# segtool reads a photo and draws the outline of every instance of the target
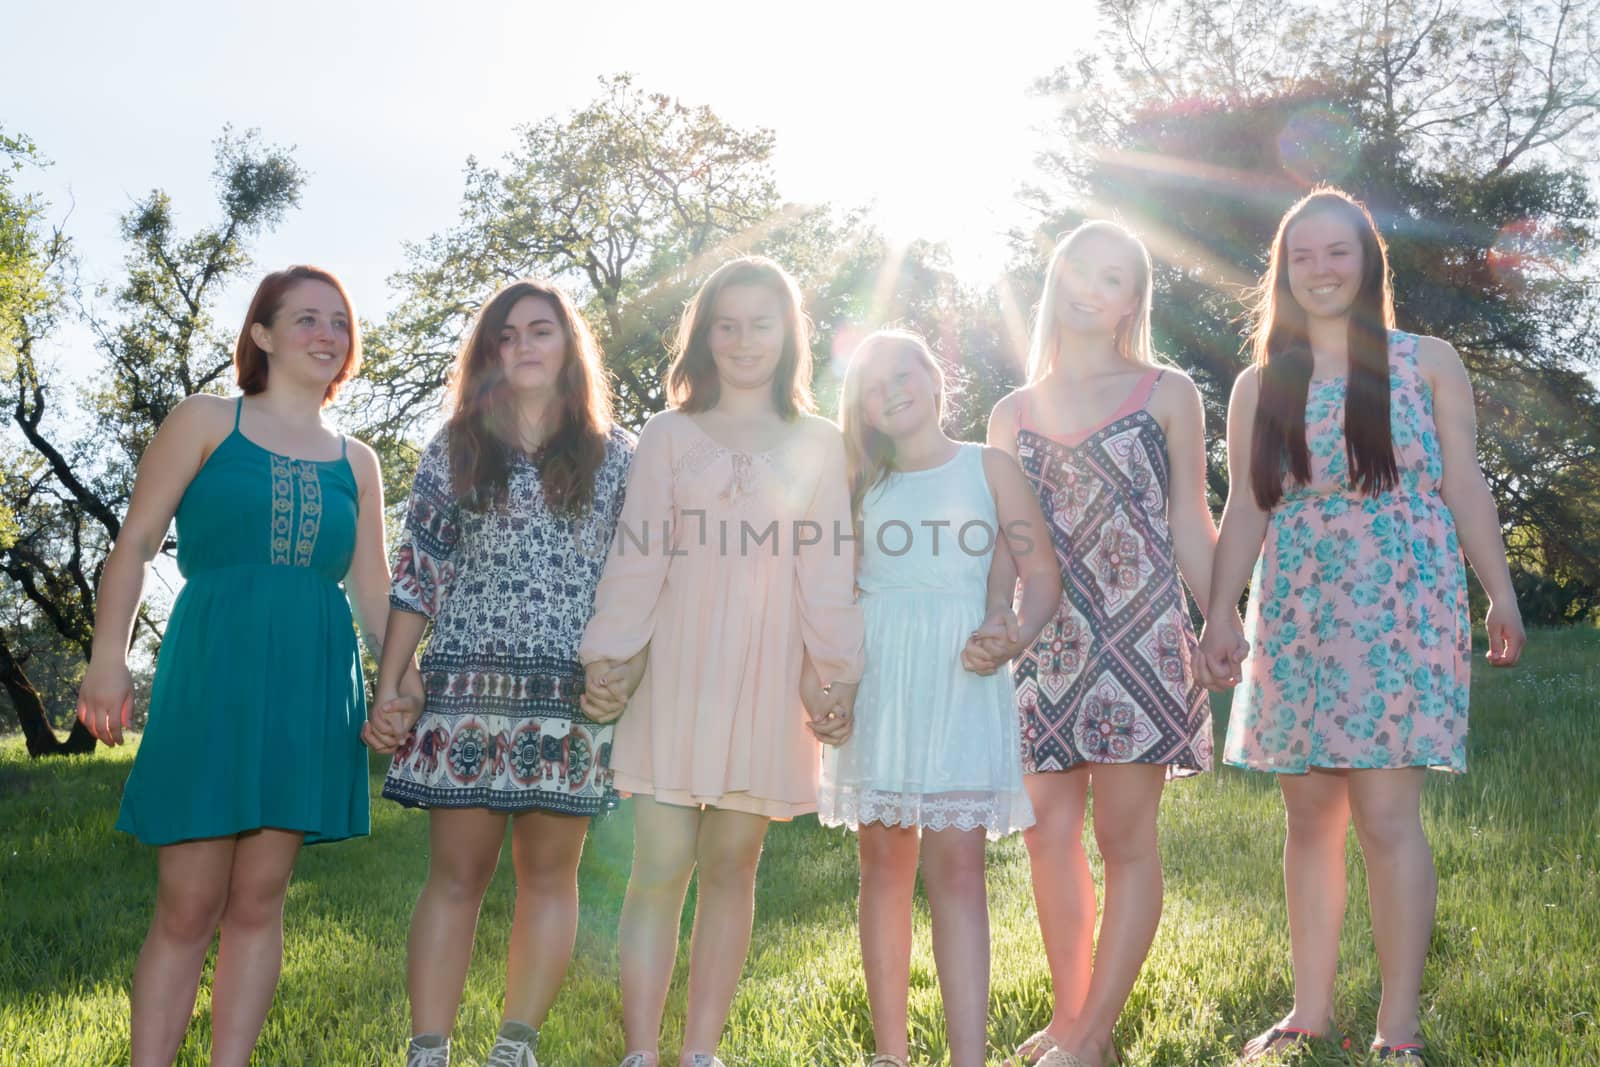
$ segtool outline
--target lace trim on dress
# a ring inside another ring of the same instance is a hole
[[[818,818],[825,825],[842,825],[857,830],[862,823],[878,823],[888,826],[916,827],[933,831],[953,829],[966,831],[983,828],[990,839],[996,839],[1034,824],[1033,813],[1019,785],[1018,798],[1010,794],[981,791],[931,794],[903,793],[845,788],[823,791],[819,797]]]

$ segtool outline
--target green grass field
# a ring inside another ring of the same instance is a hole
[[[1431,775],[1423,803],[1441,880],[1439,916],[1424,987],[1425,1029],[1435,1064],[1600,1065],[1600,632],[1537,632],[1520,669],[1475,677],[1469,776]],[[152,907],[155,853],[111,829],[132,749],[61,761],[30,762],[15,739],[0,743],[0,1065],[108,1065],[127,1061],[127,987]],[[1244,1038],[1280,1016],[1290,1000],[1289,954],[1280,878],[1281,804],[1271,778],[1226,769],[1170,788],[1161,819],[1167,886],[1165,917],[1149,961],[1117,1031],[1127,1064],[1229,1064]],[[375,799],[372,837],[304,852],[289,893],[285,971],[256,1063],[348,1067],[400,1063],[407,1030],[403,950],[409,913],[425,869],[425,816]],[[854,838],[806,819],[773,828],[761,870],[754,943],[723,1051],[729,1065],[861,1064],[870,1053],[870,1029],[854,925]],[[594,827],[582,868],[583,918],[573,970],[540,1041],[545,1067],[614,1066],[622,1051],[614,936],[629,861],[631,828],[626,806]],[[993,982],[991,1034],[997,1057],[1048,1017],[1049,990],[1020,839],[992,848]],[[457,1034],[458,1062],[480,1063],[496,1026],[512,891],[508,861],[488,894]],[[1343,947],[1338,1022],[1360,1048],[1370,1037],[1379,991],[1361,870],[1352,838],[1351,900]],[[920,916],[911,1010],[915,1062],[943,1061],[941,1015],[924,911]],[[180,1064],[205,1064],[211,1015],[204,985]],[[682,1027],[682,966],[669,1005],[664,1051],[671,1055]],[[1325,1048],[1301,1063],[1361,1062]],[[375,795],[384,765],[372,762]]]

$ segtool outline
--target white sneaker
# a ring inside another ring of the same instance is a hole
[[[449,1067],[450,1049],[448,1039],[442,1045],[435,1047],[420,1046],[413,1041],[408,1045],[406,1063],[406,1067]]]
[[[515,1040],[499,1036],[484,1063],[484,1067],[539,1067],[534,1052],[533,1045],[528,1042]]]

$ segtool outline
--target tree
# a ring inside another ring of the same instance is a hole
[[[386,482],[397,498],[409,480],[418,424],[436,410],[451,362],[481,301],[502,284],[524,275],[551,278],[568,287],[586,311],[617,382],[621,420],[634,427],[665,404],[666,345],[685,303],[704,276],[727,256],[748,252],[769,254],[797,275],[817,331],[815,352],[827,358],[852,335],[852,327],[898,320],[921,328],[943,344],[954,367],[959,324],[984,298],[956,283],[941,248],[921,242],[893,250],[859,213],[782,202],[771,171],[774,137],[769,130],[734,129],[708,108],[640,89],[629,75],[601,78],[598,98],[583,108],[521,127],[519,146],[496,168],[468,159],[460,220],[450,231],[407,246],[408,265],[392,278],[403,297],[395,313],[368,333],[366,369],[354,392],[365,438],[384,454]],[[825,358],[816,384],[823,409],[832,413],[836,383]]]
[[[1240,364],[1239,293],[1260,274],[1278,215],[1314,182],[1335,182],[1368,202],[1388,238],[1402,328],[1445,337],[1461,351],[1478,392],[1481,460],[1501,506],[1519,589],[1555,585],[1530,611],[1529,620],[1564,621],[1600,608],[1600,534],[1590,494],[1571,490],[1600,482],[1600,402],[1590,376],[1600,368],[1600,294],[1593,271],[1595,201],[1581,168],[1595,157],[1600,74],[1595,47],[1600,5],[1564,0],[1549,7],[1515,0],[1500,8],[1363,0],[1337,20],[1308,4],[1231,0],[1195,5],[1153,0],[1106,0],[1107,32],[1100,53],[1047,78],[1044,91],[1065,94],[1057,135],[1043,161],[1055,184],[1030,191],[1046,230],[1063,228],[1086,212],[1119,214],[1146,236],[1158,261],[1157,335],[1162,347],[1192,371],[1207,398],[1211,425],[1220,426],[1228,388]],[[1225,484],[1219,451],[1211,470],[1214,489]]]
[[[126,281],[111,294],[114,314],[110,320],[85,309],[104,367],[76,398],[38,351],[63,312],[66,289],[61,272],[70,247],[60,231],[45,235],[37,228],[42,206],[30,198],[6,200],[7,247],[20,249],[26,269],[9,270],[9,307],[11,361],[6,379],[12,427],[21,441],[10,453],[0,485],[0,509],[9,521],[0,550],[0,567],[37,617],[85,661],[91,648],[96,586],[131,492],[138,459],[161,422],[184,395],[222,389],[233,340],[211,320],[210,304],[222,287],[249,269],[248,241],[297,203],[303,176],[287,151],[261,144],[255,132],[238,135],[226,130],[216,143],[215,179],[222,219],[185,237],[177,232],[170,199],[158,189],[139,201],[121,222],[129,246]],[[0,672],[29,734],[29,751],[36,756],[60,750],[23,668],[28,654],[0,648]],[[140,611],[136,633],[159,643],[162,619],[147,603]],[[93,738],[77,723],[67,745],[74,750],[92,750]]]

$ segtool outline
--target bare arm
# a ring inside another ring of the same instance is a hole
[[[358,484],[358,513],[355,545],[351,563],[345,577],[345,584],[360,632],[371,653],[381,661],[389,616],[388,596],[390,584],[383,520],[384,499],[380,468],[376,455],[365,444],[352,440],[349,444],[349,459]]]
[[[1443,469],[1440,493],[1455,522],[1460,543],[1491,602],[1486,620],[1489,637],[1488,661],[1500,667],[1516,664],[1526,638],[1508,568],[1497,508],[1477,460],[1475,404],[1470,382],[1458,354],[1450,344],[1432,337],[1420,339],[1418,364],[1434,393],[1434,419],[1442,455]]]
[[[986,448],[983,457],[985,473],[994,496],[1000,529],[996,544],[1007,544],[1021,581],[1022,590],[1017,634],[1006,658],[1014,657],[1029,646],[1059,609],[1062,592],[1061,576],[1049,527],[1033,489],[1014,457],[998,449]]]
[[[992,615],[1001,610],[1014,612],[1019,568],[1003,538],[997,536],[988,582],[986,613]],[[986,441],[989,448],[1000,450],[1016,461],[1019,393],[1012,393],[997,403],[988,422]]]
[[[1162,418],[1171,472],[1168,514],[1177,566],[1203,617],[1209,613],[1212,571],[1218,535],[1206,494],[1206,448],[1204,432],[1204,409],[1200,394],[1190,378],[1180,372],[1169,371],[1163,376],[1157,414]]]
[[[192,396],[177,404],[142,455],[124,523],[103,569],[99,585],[90,662],[78,695],[77,716],[93,734],[107,744],[119,744],[132,713],[132,681],[127,665],[127,652],[148,566],[159,551],[181,499],[210,452],[225,433],[224,419],[229,402],[210,396]]]
[[[1213,564],[1206,625],[1201,641],[1201,653],[1207,657],[1207,666],[1220,687],[1232,686],[1238,680],[1238,665],[1249,651],[1236,607],[1260,552],[1268,524],[1268,513],[1257,504],[1250,480],[1252,439],[1259,384],[1257,370],[1252,367],[1241,373],[1235,383],[1229,403],[1227,437],[1229,488]]]

